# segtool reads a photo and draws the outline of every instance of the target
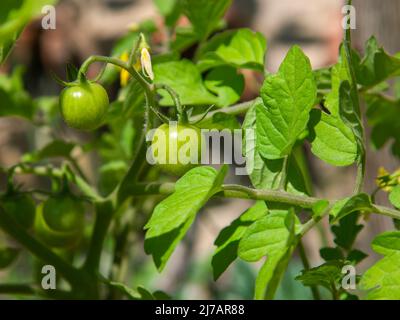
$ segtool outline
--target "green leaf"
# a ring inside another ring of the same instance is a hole
[[[195,32],[193,28],[194,27],[188,26],[190,27],[185,27],[177,26],[176,29],[175,34],[176,32],[175,38],[171,43],[171,49],[176,51],[181,52],[187,49],[193,45],[198,41],[198,36]]]
[[[36,162],[45,159],[59,157],[69,158],[72,150],[76,146],[74,143],[70,143],[62,140],[54,140],[41,149],[35,152],[26,154],[24,155],[22,160],[26,162]]]
[[[0,74],[0,117],[9,116],[17,116],[29,119],[32,119],[35,111],[35,106],[31,98],[24,88],[23,81],[22,77],[24,72],[24,67],[16,67],[10,76]]]
[[[316,109],[311,111],[310,134],[309,139],[311,143],[311,149],[312,153],[322,160],[334,166],[347,166],[351,164],[356,160],[358,155],[357,150],[357,144],[354,135],[349,127],[346,126],[340,118],[328,114]]]
[[[336,261],[332,260],[334,261],[329,261],[317,267],[302,271],[301,275],[297,276],[295,279],[302,282],[303,286],[322,286],[332,292],[332,285],[336,288],[340,286],[343,275],[342,270],[344,263],[343,261]]]
[[[393,252],[380,260],[364,273],[361,279],[360,284],[361,289],[369,291],[365,299],[372,300],[400,300],[400,270],[398,266],[400,265],[400,252]]]
[[[397,208],[400,208],[400,185],[396,185],[392,190],[389,195],[389,199],[392,205]]]
[[[217,97],[211,94],[206,88],[203,82],[200,74],[197,68],[191,61],[185,59],[180,61],[175,61],[158,64],[154,66],[154,73],[155,77],[154,82],[157,84],[164,84],[169,86],[179,95],[181,103],[184,105],[197,105],[218,104]],[[173,101],[169,94],[164,90],[158,90],[158,91],[162,97],[160,104],[164,106],[169,106],[173,105]]]
[[[354,249],[350,251],[346,259],[346,260],[350,262],[354,265],[358,264],[359,263],[367,257],[368,257],[368,255],[362,251],[361,251],[357,249]]]
[[[367,116],[369,125],[372,127],[371,136],[371,141],[374,148],[379,149],[383,147],[386,143],[391,142],[391,147],[392,153],[399,157],[400,157],[400,124],[398,120],[400,116],[400,100],[392,100],[378,94],[373,94],[369,95],[366,95],[365,99],[367,106]]]
[[[138,286],[136,290],[133,289],[129,287],[122,283],[113,281],[106,281],[107,284],[112,287],[120,291],[124,294],[131,300],[167,300],[171,298],[165,293],[161,291],[156,291],[152,293],[148,290],[141,286]]]
[[[357,223],[359,217],[358,213],[354,212],[346,216],[339,221],[339,225],[333,225],[331,228],[335,236],[334,242],[339,246],[347,250],[350,250],[358,234],[363,228],[363,226],[358,224]]]
[[[46,5],[52,5],[56,3],[56,0],[2,0],[0,18],[0,64],[2,64],[10,52],[15,42],[18,38],[27,23],[34,17],[41,14],[42,8]]]
[[[178,180],[175,187],[175,192],[156,206],[150,219],[146,225],[145,249],[146,253],[151,254],[159,271],[163,270],[167,261],[178,243],[184,236],[194,220],[197,213],[213,195],[219,191],[228,168],[224,165],[219,172],[210,167],[198,167],[191,170]]]
[[[5,248],[0,248],[0,270],[3,269],[7,268],[9,266],[14,262],[17,257],[19,253],[19,250],[14,248],[10,248],[9,247]]]
[[[340,86],[339,91],[339,113],[344,123],[352,130],[353,134],[356,139],[358,148],[358,155],[360,160],[363,161],[364,156],[365,152],[364,141],[364,136],[363,129],[360,116],[360,112],[354,98],[354,93],[348,81],[343,81]]]
[[[207,38],[211,32],[215,30],[218,25],[220,20],[224,15],[226,11],[229,7],[232,1],[230,0],[182,0],[182,4],[184,13],[190,21],[197,35],[199,40],[203,40]]]
[[[291,215],[287,212],[273,212],[253,223],[247,230],[240,242],[238,253],[240,258],[246,261],[253,262],[257,261],[268,254],[272,255],[286,247],[286,243],[290,233],[287,226],[288,222],[286,219]],[[299,226],[299,222],[297,220],[297,227]]]
[[[243,92],[244,88],[244,76],[238,73],[234,68],[228,67],[220,67],[212,70],[208,73],[205,79],[204,83],[208,90],[209,90],[218,96],[216,105],[223,107],[229,106],[233,104],[239,100]]]
[[[376,252],[386,256],[365,272],[361,279],[360,285],[361,289],[369,291],[366,297],[369,300],[400,300],[400,270],[398,267],[400,264],[400,231],[394,232],[386,232],[376,237],[372,243],[372,247]]]
[[[337,260],[343,260],[344,258],[344,256],[340,248],[336,247],[335,248],[325,247],[326,248],[321,248],[319,252],[320,252],[320,256],[326,261]]]
[[[257,299],[272,298],[276,289],[287,266],[288,261],[293,249],[295,229],[299,227],[300,224],[292,209],[286,212],[272,212],[252,224],[246,231],[239,243],[238,256],[244,260],[253,262],[261,259],[262,257],[267,256],[266,260],[260,270],[256,280],[255,297]]]
[[[268,212],[265,202],[261,201],[257,201],[256,204],[244,212],[240,217],[236,219],[228,226],[222,229],[214,243],[217,247],[212,259],[213,272],[215,281],[222,274],[237,257],[237,252],[240,239],[242,238],[246,231],[253,222],[265,216]]]
[[[218,113],[214,113],[212,117],[208,119],[203,120],[197,124],[195,125],[199,127],[199,128],[206,129],[213,129],[222,130],[227,129],[231,130],[240,129],[240,124],[235,116],[221,112],[216,112]]]
[[[278,74],[268,77],[265,81],[261,89],[261,95],[264,105],[258,104],[256,108],[257,126],[257,144],[259,152],[264,158],[272,160],[283,158],[291,153],[294,144],[306,128],[309,118],[309,114],[312,108],[316,98],[316,85],[309,60],[298,46],[294,46],[290,50],[281,65]]]
[[[383,255],[388,255],[393,252],[397,252],[396,251],[400,252],[400,232],[398,231],[388,231],[390,232],[385,232],[376,237],[371,244],[374,251]]]
[[[257,99],[252,107],[247,112],[241,128],[244,130],[244,140],[243,144],[244,148],[244,153],[246,157],[246,168],[251,181],[254,187],[258,189],[273,189],[278,188],[283,166],[283,159],[273,160],[266,159],[261,156],[258,150],[257,137],[255,134],[251,135],[251,132],[256,133],[256,111],[257,105],[262,105],[262,99]],[[298,164],[295,153],[289,158],[287,180],[288,182],[286,187],[288,191],[300,194],[307,194],[306,183]]]
[[[350,77],[349,70],[343,46],[341,50],[340,60],[336,65],[332,67],[331,76],[332,89],[326,97],[325,106],[330,114],[316,110],[312,111],[309,127],[310,134],[309,139],[311,143],[311,152],[322,160],[330,164],[337,166],[345,166],[350,165],[355,162],[358,156],[358,145],[352,129],[344,123],[340,115],[340,86],[343,81],[350,81]],[[343,108],[348,106],[346,104]]]
[[[379,47],[376,39],[373,35],[366,43],[366,53],[364,58],[360,62],[358,58],[354,59],[356,63],[356,75],[358,83],[364,86],[371,87],[376,85],[387,79],[400,74],[400,59],[395,56],[391,56],[386,53],[382,47]]]
[[[229,65],[236,68],[251,69],[257,70],[263,72],[266,48],[266,41],[264,37],[261,33],[253,31],[249,29],[239,29],[237,30],[229,30],[216,35],[203,46],[199,51],[197,65],[200,70],[204,71],[217,66],[225,65]]]
[[[366,194],[362,193],[357,195],[340,200],[335,203],[332,208],[330,212],[331,223],[335,223],[344,217],[354,212],[362,211],[366,213],[374,211],[374,207],[369,196]]]

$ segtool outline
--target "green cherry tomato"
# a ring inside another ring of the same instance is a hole
[[[37,208],[36,216],[34,226],[35,235],[36,235],[38,239],[48,246],[53,248],[64,249],[72,248],[76,246],[80,241],[82,237],[83,233],[83,227],[80,227],[74,230],[68,231],[60,231],[52,229],[47,223],[47,222],[43,215],[43,209],[44,205],[42,202]]]
[[[175,125],[163,124],[155,130],[151,146],[154,157],[157,165],[162,171],[175,175],[180,176],[201,163],[201,130],[195,126],[179,124]]]
[[[78,229],[82,229],[84,224],[84,220],[85,208],[80,200],[67,194],[62,194],[55,196],[49,197],[43,206],[43,217],[46,224],[53,230],[63,232],[71,232]]]
[[[76,246],[82,237],[84,229],[84,219],[85,209],[81,201],[69,194],[62,193],[58,195],[49,197],[46,201],[39,206],[37,212],[35,222],[35,233],[40,240],[49,246],[55,248],[70,248]]]
[[[31,196],[27,194],[21,193],[13,193],[3,196],[0,200],[0,204],[7,213],[14,218],[16,222],[28,230],[33,224],[35,216],[35,203]]]
[[[107,92],[101,85],[93,82],[86,81],[63,89],[60,96],[60,110],[66,124],[70,127],[76,129],[89,131],[98,128],[103,122],[109,103]]]

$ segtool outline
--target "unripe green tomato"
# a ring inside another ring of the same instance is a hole
[[[151,147],[154,148],[156,160],[158,160],[157,165],[164,172],[179,176],[181,176],[189,170],[200,164],[202,147],[201,142],[201,130],[193,125],[188,125],[178,124],[174,127],[167,124],[163,124],[157,128],[154,134]],[[192,159],[191,163],[186,162],[179,156],[183,154]],[[164,141],[161,141],[162,137],[165,137]],[[187,134],[191,132],[190,138]],[[197,155],[193,151],[197,150]],[[163,161],[164,157],[166,161]]]
[[[77,82],[76,85],[64,88],[60,95],[60,110],[65,122],[69,127],[81,130],[86,130],[88,131],[97,129],[103,122],[109,103],[107,92],[102,86],[94,82],[87,81],[82,83]]]
[[[85,208],[80,200],[67,194],[62,194],[50,197],[44,202],[43,207],[43,217],[47,225],[53,230],[63,232],[70,232],[78,229],[82,229],[84,224],[84,220]]]
[[[16,222],[26,229],[31,228],[33,224],[35,216],[35,203],[31,196],[27,194],[21,193],[14,193],[7,195],[3,196],[0,201],[0,204],[3,208],[10,216],[14,218]]]
[[[71,231],[58,231],[51,228],[47,223],[43,216],[43,204],[40,204],[37,209],[34,227],[35,235],[45,244],[50,247],[55,248],[61,248],[66,249],[74,247],[79,243],[82,237],[83,233],[83,226]]]

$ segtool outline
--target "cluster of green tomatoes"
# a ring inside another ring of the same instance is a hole
[[[48,246],[54,248],[63,248],[65,249],[75,247],[81,240],[84,232],[85,220],[85,207],[82,201],[70,192],[68,190],[64,190],[56,194],[49,196],[46,200],[37,206],[31,195],[28,193],[20,192],[10,187],[7,192],[1,196],[0,203],[3,209],[18,225],[26,230],[33,230],[36,237],[42,242]]]

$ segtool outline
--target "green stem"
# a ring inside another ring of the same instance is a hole
[[[239,115],[247,112],[247,110],[251,108],[256,100],[251,100],[244,102],[234,105],[227,107],[221,108],[208,113],[207,116],[202,119],[203,115],[199,115],[193,116],[189,119],[191,123],[196,122],[200,120],[207,120],[212,118],[215,114],[219,113],[223,113],[233,115]]]
[[[114,211],[111,201],[105,201],[96,203],[96,219],[94,228],[88,252],[84,266],[84,269],[92,273],[97,273],[99,268],[100,260],[104,242]]]
[[[183,108],[180,101],[178,94],[170,87],[168,85],[162,84],[156,84],[155,87],[156,90],[161,89],[166,90],[171,97],[177,110],[178,115],[178,119],[181,123],[186,124],[188,123],[188,117],[186,112]]]
[[[360,119],[361,133],[360,142],[361,146],[360,155],[361,159],[358,161],[357,168],[357,174],[356,183],[354,191],[354,194],[358,194],[362,191],[364,182],[366,161],[365,154],[366,150],[365,143],[363,120],[360,107],[360,102],[358,89],[356,75],[353,62],[352,55],[351,29],[347,28],[345,31],[344,40],[343,44],[345,49],[346,58],[351,80],[351,89],[354,105],[354,112],[358,115]],[[348,0],[347,4],[352,6],[352,0]]]
[[[325,199],[294,194],[283,191],[275,190],[265,190],[254,189],[239,185],[226,184],[221,187],[222,190],[215,195],[222,197],[258,200],[262,200],[277,203],[286,204],[303,208],[310,209],[318,202]],[[130,195],[140,196],[145,195],[153,195],[157,194],[168,195],[175,191],[175,183],[147,183],[132,183],[130,186]],[[329,213],[330,209],[338,200],[331,200],[328,208],[317,218],[308,220],[303,226],[301,234],[304,234]],[[375,213],[383,215],[400,220],[400,211],[379,205],[374,205]]]
[[[15,169],[15,173],[20,174],[33,174],[38,176],[42,176],[58,178],[62,178],[64,171],[59,168],[55,168],[48,166],[33,166],[26,164],[21,164]],[[73,181],[76,185],[82,192],[86,196],[96,201],[100,201],[104,199],[99,195],[96,192],[86,181],[79,176],[75,176]]]
[[[283,161],[283,164],[281,173],[281,177],[279,183],[279,190],[285,190],[286,188],[287,178],[288,162],[289,156],[286,156]]]

